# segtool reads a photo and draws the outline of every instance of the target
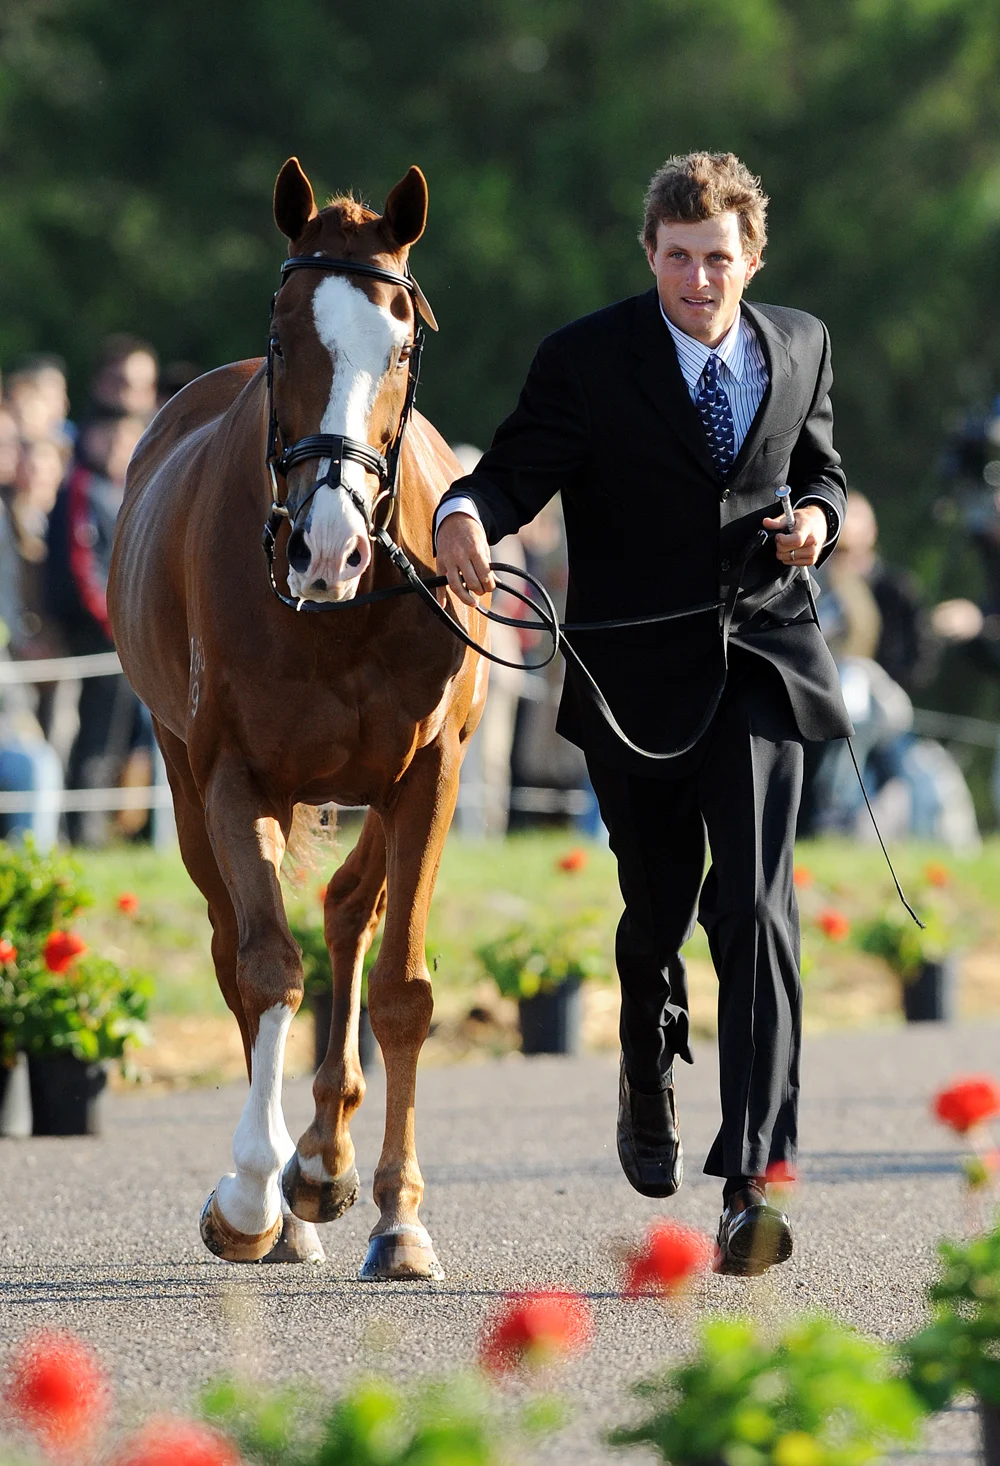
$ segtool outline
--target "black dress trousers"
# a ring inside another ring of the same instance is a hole
[[[793,881],[793,841],[802,780],[803,743],[779,674],[762,657],[731,647],[729,679],[714,720],[697,747],[670,766],[670,776],[643,777],[588,757],[589,770],[617,862],[625,910],[617,932],[616,955],[622,990],[621,1039],[627,1075],[634,1089],[659,1092],[675,1055],[691,1062],[686,974],[680,951],[698,919],[705,929],[718,978],[722,1124],[703,1169],[717,1176],[761,1175],[770,1162],[795,1158],[801,1019],[798,913]],[[712,864],[705,875],[706,836]]]

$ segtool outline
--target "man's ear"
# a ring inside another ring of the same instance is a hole
[[[401,248],[415,243],[423,233],[426,222],[428,203],[428,190],[424,175],[418,167],[411,166],[401,181],[394,186],[387,198],[381,222],[383,230],[392,243]]]
[[[296,156],[292,156],[284,164],[277,177],[274,193],[274,216],[277,227],[291,243],[301,236],[307,223],[318,214],[311,185]]]

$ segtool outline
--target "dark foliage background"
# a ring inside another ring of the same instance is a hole
[[[1000,277],[1000,10],[994,0],[627,0],[614,7],[598,0],[387,0],[369,7],[326,0],[184,0],[123,6],[119,0],[4,0],[0,7],[0,363],[30,348],[64,352],[79,395],[97,339],[113,328],[149,335],[167,358],[191,358],[205,367],[260,352],[282,244],[270,220],[270,194],[280,162],[297,152],[319,193],[353,188],[377,206],[411,160],[421,163],[431,183],[431,221],[414,266],[443,326],[429,353],[421,406],[449,437],[483,443],[512,402],[538,338],[556,325],[649,283],[635,235],[645,181],[665,155],[695,146],[736,149],[763,178],[772,199],[769,262],[754,295],[810,309],[827,319],[834,341],[839,442],[854,483],[874,496],[893,557],[918,567],[933,594],[968,588],[972,562],[930,516],[944,422],[991,391],[1000,367],[995,305]]]

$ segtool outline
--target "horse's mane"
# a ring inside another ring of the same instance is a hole
[[[380,216],[351,194],[330,197],[324,210],[336,211],[341,229],[347,234],[359,231],[365,224],[377,219]]]

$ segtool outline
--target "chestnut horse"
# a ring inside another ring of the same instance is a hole
[[[401,580],[377,542],[378,512],[391,509],[391,532],[425,576],[433,563],[431,523],[434,506],[461,468],[431,424],[410,410],[412,360],[421,312],[435,324],[406,263],[425,226],[428,193],[422,172],[413,167],[389,194],[381,217],[342,197],[318,211],[309,181],[293,157],[276,179],[273,217],[292,247],[274,303],[268,359],[227,365],[193,382],[163,407],[132,458],[111,568],[109,606],[117,647],[129,681],[152,712],[167,767],[183,861],[208,903],[217,980],[241,1027],[251,1087],[232,1143],[236,1172],[223,1177],[202,1210],[201,1235],[211,1251],[230,1261],[322,1259],[315,1223],[336,1219],[356,1200],[359,1183],[349,1125],[365,1089],[357,1051],[362,963],[384,909],[385,934],[369,980],[370,1017],[387,1069],[385,1133],[373,1187],[379,1213],[360,1276],[377,1279],[444,1276],[418,1212],[424,1190],[413,1137],[416,1066],[433,1011],[424,930],[442,848],[455,806],[460,762],[485,698],[486,669],[413,594],[373,602],[372,592]],[[333,1016],[328,1051],[314,1082],[315,1117],[295,1146],[281,1116],[281,1078],[286,1035],[303,993],[300,952],[288,929],[278,878],[296,804],[369,806],[358,843],[327,886],[324,928],[333,967]],[[267,520],[291,594],[285,604],[272,591],[260,541]],[[449,594],[449,610],[467,627],[470,612]],[[398,499],[387,495],[392,462],[398,455]],[[296,614],[291,602],[310,610],[354,600],[322,614]]]

